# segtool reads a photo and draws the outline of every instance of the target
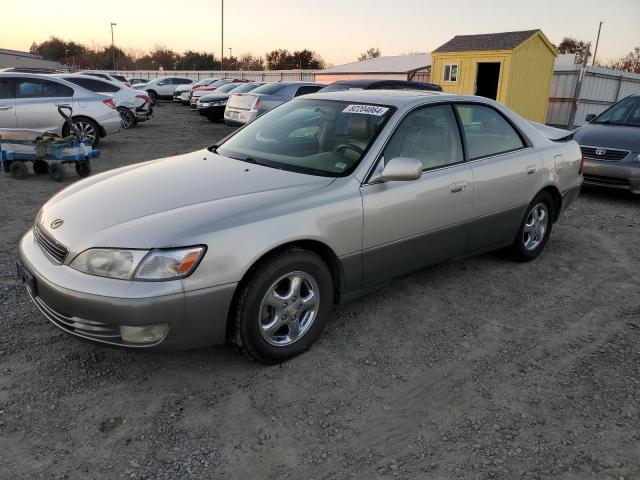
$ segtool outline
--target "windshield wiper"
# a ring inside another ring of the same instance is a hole
[[[214,144],[208,148],[209,151],[213,153],[217,153],[219,146],[218,144]]]

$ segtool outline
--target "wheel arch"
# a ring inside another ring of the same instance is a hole
[[[563,202],[562,196],[558,188],[554,185],[548,185],[541,189],[539,193],[544,191],[550,195],[553,201],[554,212],[554,216],[553,220],[554,224],[559,218],[561,212],[562,206],[562,200]]]

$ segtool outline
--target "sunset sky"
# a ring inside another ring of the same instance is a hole
[[[378,1],[353,0],[226,0],[225,5],[225,57],[229,52],[227,47],[232,47],[234,55],[245,52],[260,54],[278,48],[316,50],[330,65],[354,61],[359,53],[371,47],[381,48],[383,55],[394,55],[416,51],[430,51],[457,34],[483,33],[540,28],[557,45],[564,35],[595,42],[598,21],[604,21],[598,56],[602,60],[616,59],[640,44],[640,0],[484,0],[431,1],[409,0]],[[118,0],[95,2],[68,0],[55,5],[35,0],[0,0],[3,21],[0,30],[0,47],[27,51],[33,41],[40,42],[53,35],[89,44],[104,45],[111,43],[109,22],[116,22],[115,33],[116,46],[143,52],[157,44],[179,51],[192,50],[220,53],[220,0],[155,1],[137,2]]]

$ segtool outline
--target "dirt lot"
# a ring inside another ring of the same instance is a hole
[[[640,198],[603,191],[586,191],[555,228],[544,254],[532,264],[515,264],[495,254],[442,265],[404,279],[354,303],[338,308],[321,340],[306,354],[280,366],[268,367],[252,364],[229,347],[168,354],[130,353],[80,342],[58,331],[39,314],[15,279],[13,261],[20,236],[29,228],[40,205],[56,191],[78,178],[71,174],[63,185],[32,176],[20,183],[0,174],[2,215],[0,225],[0,478],[110,478],[170,479],[179,478],[306,479],[378,478],[481,479],[487,478],[640,479]],[[94,161],[97,171],[205,147],[229,132],[228,128],[208,121],[179,106],[163,104],[153,121],[104,140],[101,159]]]

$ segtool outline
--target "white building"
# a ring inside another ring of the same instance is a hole
[[[412,80],[428,82],[431,63],[431,54],[417,54],[415,55],[384,56],[362,61],[354,62],[329,68],[316,72],[315,81],[319,83],[328,84],[340,80],[369,79],[402,80]]]
[[[43,68],[52,69],[61,69],[61,64],[58,62],[48,60],[44,60],[41,55],[33,54],[32,53],[0,48],[0,68],[13,67]]]

